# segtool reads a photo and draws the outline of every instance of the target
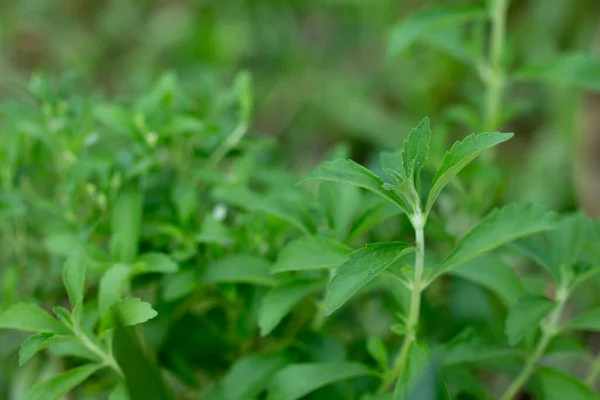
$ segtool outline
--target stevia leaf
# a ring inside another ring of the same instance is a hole
[[[518,298],[526,294],[526,289],[518,276],[513,269],[497,257],[489,256],[483,256],[459,265],[452,270],[451,274],[476,283],[496,292],[506,306],[510,306],[516,302]]]
[[[544,367],[539,369],[536,374],[541,383],[544,400],[600,400],[600,395],[591,388],[576,378],[554,369]]]
[[[139,257],[138,262],[134,265],[134,269],[133,273],[137,274],[150,273],[173,273],[178,271],[179,267],[177,263],[173,259],[166,255],[161,253],[145,253]]]
[[[369,170],[350,160],[339,160],[327,161],[321,164],[315,169],[309,173],[303,181],[314,180],[322,180],[336,182],[341,182],[364,188],[375,193],[394,204],[399,206],[404,210],[408,210],[402,199],[395,192],[384,189],[384,180]]]
[[[411,178],[416,177],[424,166],[428,156],[431,137],[430,123],[429,118],[425,117],[416,127],[412,129],[408,137],[404,143],[402,153],[402,160],[404,171],[403,175],[407,178]],[[401,174],[399,178],[403,177]]]
[[[98,305],[101,317],[113,306],[113,305],[119,301],[128,283],[132,269],[130,265],[124,264],[116,264],[106,271],[100,280],[98,294]]]
[[[158,400],[171,400],[172,396],[168,387],[165,383],[157,366],[147,355],[138,337],[131,328],[124,327],[117,317],[113,341],[113,351],[115,358],[123,372],[130,400],[131,399]]]
[[[29,360],[38,352],[47,346],[46,344],[51,341],[55,334],[49,333],[37,333],[29,337],[21,344],[19,352],[19,366],[23,365]]]
[[[75,305],[82,302],[84,297],[85,282],[87,266],[88,261],[85,252],[82,248],[79,247],[74,249],[67,259],[63,267],[62,274],[63,281],[72,307],[75,307]]]
[[[17,303],[0,314],[0,328],[22,330],[26,331],[52,333],[59,334],[65,334],[70,332],[67,328],[41,308],[33,304],[27,303]]]
[[[429,350],[425,344],[416,341],[410,348],[406,363],[399,377],[394,390],[393,400],[402,400],[414,398],[414,392],[419,390],[423,386],[420,382],[429,364]],[[425,394],[424,398],[432,398],[431,393],[435,394],[435,384],[428,388],[430,393]],[[424,395],[424,393],[419,394]]]
[[[119,384],[114,388],[109,396],[108,400],[130,400],[127,391],[127,386],[122,383],[120,384]]]
[[[261,335],[264,336],[270,333],[290,311],[293,307],[309,295],[324,287],[324,283],[320,282],[292,282],[283,286],[273,288],[268,291],[263,298],[258,313],[258,321]]]
[[[483,220],[461,239],[449,256],[444,260],[440,272],[447,271],[464,262],[468,261],[518,238],[538,232],[552,229],[556,222],[556,215],[539,206],[524,204],[516,204],[493,210]]]
[[[586,219],[580,212],[575,214],[561,217],[554,230],[549,232],[550,242],[549,252],[551,253],[555,264],[554,269],[559,271],[561,266],[570,267],[578,260],[579,256],[582,251],[586,233]]]
[[[389,361],[388,352],[384,342],[379,338],[374,336],[370,336],[367,341],[367,351],[372,358],[376,361],[381,371],[385,371],[389,368],[388,361]]]
[[[138,251],[138,247],[141,225],[143,202],[142,192],[133,188],[128,188],[119,194],[111,214],[111,231],[112,233],[110,245],[111,255],[114,261],[129,263],[133,262]]]
[[[235,362],[223,380],[221,386],[223,397],[228,400],[253,398],[258,395],[265,389],[275,374],[285,366],[289,361],[285,355],[281,353],[271,353],[267,354],[261,354],[243,358]]]
[[[595,331],[600,332],[600,308],[596,308],[576,316],[568,322],[566,328],[574,330]]]
[[[360,289],[384,271],[403,255],[415,249],[411,245],[401,242],[387,242],[383,243],[367,244],[367,246],[350,253],[347,260],[336,269],[335,274],[327,287],[326,296],[326,314],[329,315],[338,309]]]
[[[521,68],[516,75],[516,79],[520,80],[531,81],[551,82],[553,85],[560,84],[568,85],[580,89],[587,90],[596,92],[600,92],[600,59],[592,55],[583,53],[573,53],[571,54],[564,54],[547,61],[532,65],[528,65]]]
[[[516,240],[511,246],[517,249],[525,256],[529,258],[537,264],[547,270],[557,282],[560,278],[560,272],[558,268],[556,268],[549,245],[541,240],[541,238],[534,236],[526,237]]]
[[[271,271],[273,273],[288,271],[297,271],[311,269],[323,269],[336,267],[346,260],[347,254],[352,250],[340,243],[330,239],[317,236],[305,236],[290,242],[284,246],[280,253],[278,258]]]
[[[125,298],[120,300],[111,308],[111,312],[108,313],[102,318],[100,331],[104,331],[115,327],[115,318],[119,316],[123,326],[132,326],[141,324],[157,316],[158,315],[157,311],[153,309],[151,304],[143,301],[138,298]]]
[[[360,207],[363,196],[360,189],[358,187],[341,183],[327,182],[322,182],[319,187],[319,201],[324,215],[328,220],[329,225],[335,233],[335,238],[339,240],[344,240],[348,235],[354,219]]]
[[[282,195],[273,195],[255,204],[254,209],[274,216],[288,222],[297,228],[306,235],[311,235],[316,233],[317,229],[313,220],[305,205],[298,202],[287,199]]]
[[[388,47],[388,56],[394,56],[400,54],[425,35],[436,29],[456,25],[473,20],[485,18],[487,14],[485,9],[478,5],[456,5],[440,7],[435,6],[417,11],[400,21],[393,29]]]
[[[270,274],[270,265],[263,259],[252,255],[238,254],[221,259],[209,264],[203,277],[203,282],[216,283],[239,283],[252,284],[266,286],[275,286],[276,280]]]
[[[82,383],[95,372],[104,367],[103,365],[95,364],[87,364],[82,366],[74,368],[55,376],[48,380],[36,385],[27,393],[26,398],[28,400],[57,400],[61,398],[76,387]]]
[[[339,381],[361,376],[369,375],[370,371],[364,366],[360,364],[352,362],[319,362],[315,363],[294,364],[286,367],[277,373],[273,378],[269,386],[267,400],[293,400],[298,399],[322,387]]]
[[[513,137],[513,133],[502,133],[497,132],[491,133],[471,134],[461,141],[456,142],[452,147],[445,155],[433,179],[426,206],[425,213],[428,214],[440,193],[447,184],[467,165],[485,150],[508,140]]]
[[[534,295],[525,295],[518,300],[510,309],[506,322],[505,331],[508,338],[508,343],[513,346],[517,344],[528,334],[536,329],[540,322],[554,307],[554,302],[545,297]]]

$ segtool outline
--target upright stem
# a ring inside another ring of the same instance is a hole
[[[593,363],[589,373],[586,379],[586,382],[589,386],[594,387],[596,383],[596,382],[600,376],[600,354],[595,360]]]
[[[504,47],[506,39],[506,23],[508,6],[509,0],[490,0],[491,35],[490,42],[489,64],[484,78],[487,90],[486,97],[486,105],[484,123],[484,129],[489,132],[496,130],[500,122],[501,105],[505,83],[505,76],[503,63],[504,53]]]
[[[524,366],[519,374],[513,381],[499,400],[512,400],[526,383],[534,372],[537,364],[545,352],[551,340],[560,330],[558,326],[563,309],[568,298],[568,293],[567,284],[560,286],[557,292],[557,303],[554,309],[548,318],[546,323],[542,325],[542,336],[533,353],[527,359]]]
[[[387,377],[382,383],[379,389],[380,394],[387,391],[402,373],[412,346],[416,340],[420,313],[421,295],[423,283],[423,279],[425,246],[424,234],[425,218],[418,207],[412,221],[415,231],[416,244],[415,263],[413,277],[409,314],[406,323],[406,332],[400,352],[394,363],[393,368]]]

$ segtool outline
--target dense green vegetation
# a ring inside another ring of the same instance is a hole
[[[0,59],[0,305],[0,398],[13,399],[266,399],[599,399],[600,357],[597,341],[600,330],[600,236],[595,177],[598,154],[593,92],[600,92],[600,59],[591,52],[598,5],[595,1],[552,0],[513,2],[506,0],[439,2],[348,1],[160,2],[47,2],[28,0],[0,6],[0,42],[7,50]]]

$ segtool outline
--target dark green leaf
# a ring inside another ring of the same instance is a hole
[[[538,370],[537,375],[541,382],[544,400],[599,400],[600,396],[591,388],[575,378],[564,373],[550,368],[542,368]]]
[[[270,266],[264,259],[250,255],[238,254],[221,259],[209,264],[203,277],[204,282],[217,283],[242,283],[269,286],[274,286],[277,282],[270,274]]]
[[[509,344],[513,346],[517,344],[528,334],[534,331],[538,326],[540,322],[554,307],[554,302],[545,297],[533,295],[526,295],[522,297],[510,308],[506,323],[505,331],[507,335]]]
[[[600,308],[596,308],[594,309],[574,317],[567,325],[567,329],[579,330],[592,331],[596,331],[600,332]]]
[[[266,293],[262,300],[258,313],[258,321],[262,337],[269,334],[281,321],[290,311],[293,307],[309,295],[324,287],[324,283],[320,282],[292,282],[288,284],[271,289]]]
[[[379,366],[380,370],[385,371],[389,368],[388,363],[388,354],[387,349],[384,342],[379,338],[371,335],[367,341],[367,350],[370,356],[376,361]]]
[[[360,364],[351,362],[325,362],[321,363],[316,363],[296,364],[286,367],[274,376],[269,386],[269,394],[266,400],[293,400],[298,399],[322,387],[335,382],[365,375],[369,375],[370,371],[364,366]]]
[[[360,289],[384,271],[403,255],[415,249],[409,244],[398,242],[387,242],[370,244],[363,248],[356,250],[349,255],[347,260],[336,269],[335,274],[327,287],[326,304],[326,314],[329,315],[338,309]]]
[[[574,54],[564,54],[548,61],[523,67],[516,73],[516,78],[520,80],[548,82],[554,85],[561,84],[572,86],[576,88],[598,92],[600,91],[600,59],[592,55],[583,53],[576,53]]]
[[[522,205],[508,205],[501,209],[495,209],[459,241],[455,248],[443,263],[441,272],[448,270],[464,262],[468,261],[518,238],[538,232],[552,229],[555,225],[557,215],[540,207],[526,204]]]
[[[437,198],[444,187],[467,165],[485,150],[508,140],[513,137],[513,133],[502,133],[497,132],[493,133],[471,134],[461,141],[456,142],[446,154],[433,179],[426,206],[425,213],[428,214]]]
[[[276,373],[280,370],[289,362],[283,353],[271,353],[251,356],[236,361],[222,382],[221,388],[223,396],[226,400],[249,399],[258,395],[265,389]]]
[[[320,269],[336,267],[346,260],[347,254],[352,250],[336,241],[318,236],[305,236],[290,242],[283,247],[276,262],[271,271],[274,273],[288,271],[297,271],[311,269]]]

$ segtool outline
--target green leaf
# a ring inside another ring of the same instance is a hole
[[[269,274],[270,266],[266,261],[261,258],[251,255],[238,254],[221,259],[209,264],[203,277],[203,281],[211,283],[237,283],[252,284],[266,286],[275,286],[276,280]]]
[[[23,365],[29,360],[38,352],[45,348],[54,336],[54,334],[50,333],[37,333],[27,338],[21,345],[19,352],[19,366]]]
[[[555,225],[557,215],[540,207],[526,204],[522,205],[516,204],[493,210],[483,220],[461,239],[449,256],[444,260],[440,272],[446,271],[464,262],[468,261],[518,238],[538,232],[552,229]]]
[[[460,24],[477,19],[484,19],[487,15],[486,10],[480,6],[476,5],[456,5],[452,6],[435,6],[417,11],[400,21],[393,29],[388,48],[388,56],[394,56],[401,53],[426,34],[436,29]]]
[[[575,214],[561,217],[555,229],[549,233],[550,239],[550,249],[555,265],[555,270],[560,271],[561,266],[570,267],[577,261],[582,250],[586,235],[586,219],[580,212]]]
[[[471,134],[461,141],[456,142],[452,147],[445,155],[433,179],[426,206],[425,213],[428,214],[440,193],[447,184],[467,165],[485,150],[497,145],[508,140],[513,137],[513,133],[502,133],[496,132],[492,133]]]
[[[112,257],[114,261],[129,263],[133,262],[137,254],[141,225],[143,202],[143,197],[141,191],[129,187],[119,194],[111,214],[111,229],[112,233],[110,247]]]
[[[98,294],[98,304],[101,317],[116,303],[118,302],[129,281],[131,270],[131,266],[126,264],[116,264],[106,271],[100,280]]]
[[[116,386],[113,390],[109,396],[108,400],[130,400],[127,391],[127,386],[121,383]]]
[[[564,54],[542,63],[525,66],[517,72],[516,77],[518,80],[547,82],[554,85],[561,84],[572,86],[579,89],[588,90],[596,92],[600,92],[600,59],[590,54],[582,53],[577,53],[573,54]]]
[[[562,372],[546,367],[538,369],[537,376],[541,382],[544,400],[599,400],[600,396],[594,390],[577,379]]]
[[[399,377],[394,390],[393,400],[403,400],[412,397],[414,392],[419,390],[421,385],[420,381],[423,376],[429,361],[429,350],[425,344],[416,341],[410,348],[406,363]],[[435,391],[435,385],[427,389]],[[431,398],[431,396],[426,395],[425,398]]]
[[[138,337],[132,329],[124,327],[122,323],[117,319],[114,333],[113,344],[113,351],[115,358],[123,372],[130,400],[131,399],[158,400],[171,400],[172,398],[169,388],[166,385],[156,365],[146,354],[142,346]]]
[[[532,237],[525,237],[515,241],[511,246],[517,249],[525,256],[529,258],[537,264],[547,270],[554,278],[558,282],[560,278],[560,272],[556,267],[553,258],[550,246],[546,243],[542,242],[538,237],[534,236]]]
[[[278,258],[271,271],[273,273],[288,271],[298,271],[310,269],[324,269],[336,267],[346,260],[348,254],[351,250],[346,246],[336,241],[318,236],[305,236],[287,243],[280,252]]]
[[[328,219],[329,225],[335,233],[335,238],[339,240],[343,240],[347,238],[354,219],[361,205],[363,199],[363,195],[358,187],[341,183],[324,182],[319,185],[319,200],[324,216]],[[397,210],[397,206],[392,208]]]
[[[270,333],[290,311],[292,308],[306,297],[320,289],[325,285],[321,282],[290,282],[289,284],[271,289],[266,293],[262,300],[258,313],[258,322],[260,329],[261,337]]]
[[[534,331],[538,326],[540,322],[554,307],[554,302],[545,297],[534,295],[526,295],[522,297],[510,308],[506,323],[505,331],[508,338],[508,343],[512,346],[517,344],[529,333]]]
[[[305,205],[295,200],[288,199],[282,194],[277,194],[258,202],[254,207],[254,209],[274,216],[288,222],[297,228],[306,235],[315,234],[317,230],[313,220]]]
[[[32,390],[27,393],[26,400],[57,400],[61,398],[77,386],[81,384],[95,372],[102,368],[102,365],[94,364],[88,364],[71,369],[33,387]]]
[[[83,302],[85,286],[85,282],[87,266],[87,258],[85,252],[82,248],[79,247],[74,249],[67,259],[63,267],[62,274],[64,284],[72,307],[79,303]]]
[[[228,400],[245,399],[253,398],[260,394],[267,386],[275,374],[280,370],[289,362],[283,353],[270,353],[266,354],[255,355],[241,359],[235,362],[223,380],[221,387],[223,397]]]
[[[49,314],[41,308],[33,304],[27,303],[17,303],[0,314],[0,328],[22,330],[26,331],[41,332],[61,334],[69,333],[68,328],[63,325]]]
[[[360,289],[384,271],[403,255],[415,249],[411,245],[401,242],[387,242],[383,243],[367,244],[367,246],[350,253],[348,259],[336,269],[335,274],[327,287],[326,300],[326,314],[329,315],[338,309]]]
[[[370,371],[364,366],[360,364],[351,362],[323,362],[317,363],[293,364],[283,369],[274,376],[269,386],[267,400],[293,400],[298,399],[322,387],[335,382],[365,375],[369,375]]]
[[[100,331],[104,331],[115,327],[115,320],[114,318],[118,316],[124,326],[132,326],[141,324],[157,316],[158,314],[152,307],[152,305],[137,298],[125,298],[120,300],[112,307],[111,312],[106,314],[102,321]]]
[[[594,309],[574,317],[572,320],[570,320],[566,327],[568,329],[590,331],[596,331],[600,332],[600,308],[596,308]]]
[[[179,271],[179,266],[173,259],[166,255],[161,253],[145,253],[139,257],[138,262],[134,266],[133,274],[154,273],[173,273]]]
[[[452,270],[451,274],[476,283],[489,289],[497,293],[500,298],[506,306],[510,306],[516,302],[518,298],[526,294],[526,289],[518,276],[513,269],[497,257],[489,256],[483,256],[459,265]]]
[[[374,336],[370,336],[367,341],[367,350],[369,354],[377,363],[381,371],[387,371],[389,367],[388,363],[389,359],[387,349],[384,342],[379,338]]]
[[[395,192],[384,189],[384,180],[369,170],[350,160],[337,160],[324,162],[315,169],[309,173],[303,181],[314,180],[322,180],[336,182],[341,182],[364,188],[377,194],[394,204],[398,205],[402,210],[407,210],[405,203]]]
[[[402,161],[404,169],[404,177],[409,178],[413,178],[417,176],[424,166],[428,156],[431,137],[430,123],[429,118],[425,117],[416,127],[412,129],[407,139],[405,140],[402,152]]]

